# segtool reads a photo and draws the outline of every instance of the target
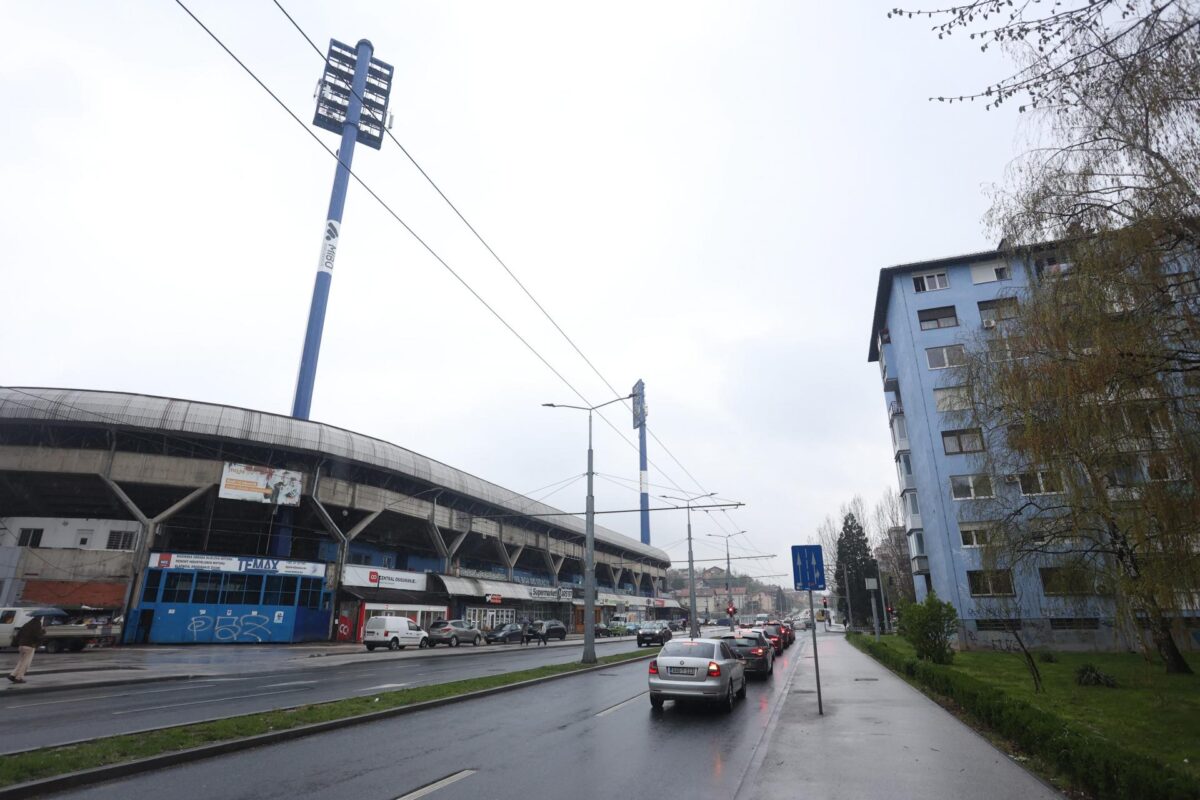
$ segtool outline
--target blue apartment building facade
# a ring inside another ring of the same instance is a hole
[[[879,363],[898,482],[905,509],[905,526],[918,602],[932,591],[956,607],[960,620],[960,647],[1009,650],[1017,645],[1005,625],[1018,624],[1026,645],[1074,649],[1124,649],[1129,646],[1114,619],[1112,602],[1101,597],[1063,597],[1046,591],[1038,564],[1026,564],[997,577],[984,568],[982,546],[987,527],[985,503],[971,498],[1027,490],[1004,476],[987,476],[980,454],[986,445],[978,432],[963,428],[954,367],[970,339],[990,328],[1001,327],[1032,280],[1061,268],[1053,253],[1045,253],[1028,262],[1001,251],[985,252],[885,268],[880,272],[868,360]]]

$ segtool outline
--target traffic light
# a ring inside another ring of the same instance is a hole
[[[823,597],[822,600],[822,607],[826,609],[828,608],[828,599]]]
[[[730,604],[727,608],[727,613],[730,617],[734,616],[737,612],[737,608]]]

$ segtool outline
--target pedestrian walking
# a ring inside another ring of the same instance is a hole
[[[32,662],[36,649],[40,645],[44,632],[41,616],[35,616],[19,629],[13,639],[19,650],[19,657],[13,672],[8,675],[8,679],[14,683],[25,683],[25,675]]]
[[[539,646],[546,645],[548,646],[548,640],[547,631],[548,625],[544,624],[535,631],[535,635],[539,638]]]
[[[521,631],[521,645],[525,646],[529,643],[530,637],[530,627],[527,622],[522,624]]]

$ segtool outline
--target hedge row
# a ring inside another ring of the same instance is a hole
[[[851,635],[851,642],[891,669],[909,677],[932,692],[952,700],[979,722],[1028,752],[1033,753],[1053,764],[1076,787],[1104,800],[1197,800],[1200,796],[1200,781],[1151,758],[1124,749],[1118,744],[1077,727],[1050,713],[1010,696],[978,679],[948,667],[917,660],[861,636]]]

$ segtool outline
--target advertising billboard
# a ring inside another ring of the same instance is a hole
[[[302,474],[294,471],[226,462],[224,465],[219,492],[221,498],[289,506],[299,506],[302,484]]]
[[[427,587],[426,575],[422,573],[354,565],[344,565],[343,570],[343,585],[400,589],[412,591],[425,591]]]
[[[325,574],[325,564],[313,562],[292,561],[258,556],[231,556],[185,553],[166,553],[154,552],[150,554],[148,566],[152,568],[289,575],[320,577]]]

